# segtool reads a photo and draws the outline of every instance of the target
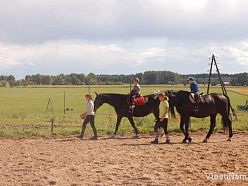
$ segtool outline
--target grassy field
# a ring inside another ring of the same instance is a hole
[[[55,124],[54,134],[59,135],[69,135],[79,133],[81,127],[82,121],[79,117],[80,113],[84,111],[86,102],[84,96],[88,91],[88,87],[84,86],[72,87],[68,87],[37,87],[15,88],[0,88],[0,136],[19,136],[42,135],[46,135],[50,134],[50,129],[51,119],[54,118]],[[108,105],[103,105],[98,111],[96,117],[96,123],[99,133],[105,134],[109,134],[113,132],[115,127],[116,117],[114,110]],[[239,105],[243,105],[248,97],[248,88],[244,87],[230,87],[228,93],[231,99],[232,105],[235,109]],[[97,92],[100,93],[129,93],[129,85],[124,86],[95,86],[91,87],[91,93]],[[151,114],[147,117],[141,118],[135,118],[135,122],[141,132],[145,133],[153,131],[154,118]],[[188,86],[161,86],[142,86],[142,93],[143,95],[152,93],[155,90],[188,90]],[[245,113],[240,111],[238,114],[239,121],[234,121],[233,124],[235,130],[248,130],[248,115]],[[192,119],[191,131],[200,130],[207,130],[209,127],[209,119]],[[133,130],[127,119],[124,118],[119,129],[119,133],[132,132]],[[169,129],[171,131],[179,131],[178,120],[170,120]],[[46,115],[45,113],[49,98],[51,98],[54,114],[49,109]],[[66,94],[66,107],[69,109],[64,116],[64,90]],[[211,92],[221,92],[220,87],[211,88]],[[220,117],[219,116],[216,130],[221,130]],[[201,90],[206,92],[206,86],[202,86]],[[86,132],[91,132],[89,127]]]

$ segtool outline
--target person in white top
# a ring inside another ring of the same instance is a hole
[[[84,119],[84,121],[82,127],[81,134],[78,136],[77,137],[81,139],[83,139],[86,127],[86,126],[89,122],[93,130],[94,135],[95,136],[90,139],[97,140],[97,132],[94,121],[95,115],[94,108],[94,104],[92,100],[92,95],[88,94],[86,94],[85,97],[87,101],[87,104],[86,111],[79,116],[83,119]]]

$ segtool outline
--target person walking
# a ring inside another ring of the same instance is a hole
[[[92,95],[90,94],[86,94],[85,97],[87,101],[87,104],[86,111],[79,116],[83,119],[84,119],[84,121],[82,127],[81,134],[78,136],[77,137],[81,139],[83,139],[86,127],[89,122],[93,130],[94,136],[90,139],[94,140],[97,140],[97,131],[95,125],[94,118],[95,120],[94,104],[92,100]]]

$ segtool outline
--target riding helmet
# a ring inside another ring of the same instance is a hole
[[[133,79],[139,83],[139,78],[135,78]]]
[[[194,81],[194,78],[193,77],[189,77],[188,80],[189,81],[190,80]]]

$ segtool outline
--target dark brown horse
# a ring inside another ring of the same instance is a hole
[[[136,137],[139,137],[139,132],[134,122],[133,117],[143,117],[148,115],[152,112],[157,120],[158,118],[158,111],[159,101],[157,97],[153,94],[145,96],[144,97],[146,101],[145,105],[137,106],[135,108],[133,113],[129,113],[129,106],[127,103],[127,96],[129,95],[121,94],[107,93],[97,94],[96,92],[96,97],[94,103],[94,104],[95,111],[101,106],[105,103],[109,104],[110,105],[114,108],[117,115],[117,119],[115,131],[113,135],[113,136],[117,135],[119,126],[121,121],[123,117],[127,117],[135,131]]]
[[[206,143],[210,137],[216,125],[216,118],[217,114],[221,114],[224,127],[228,127],[229,129],[229,136],[228,141],[231,141],[232,135],[233,137],[232,128],[232,122],[229,116],[230,112],[230,100],[228,96],[223,94],[215,93],[204,95],[203,98],[205,101],[205,103],[201,103],[197,106],[199,106],[199,111],[194,111],[195,106],[190,99],[190,92],[182,91],[174,92],[176,91],[167,91],[166,94],[169,98],[170,108],[171,113],[174,118],[176,117],[174,108],[175,106],[177,111],[180,115],[180,128],[184,134],[186,136],[185,137],[182,142],[185,143],[188,141],[191,143],[192,139],[189,135],[188,128],[189,130],[189,124],[190,118],[191,116],[197,118],[204,118],[210,116],[210,128],[208,133],[203,141],[204,142]]]

